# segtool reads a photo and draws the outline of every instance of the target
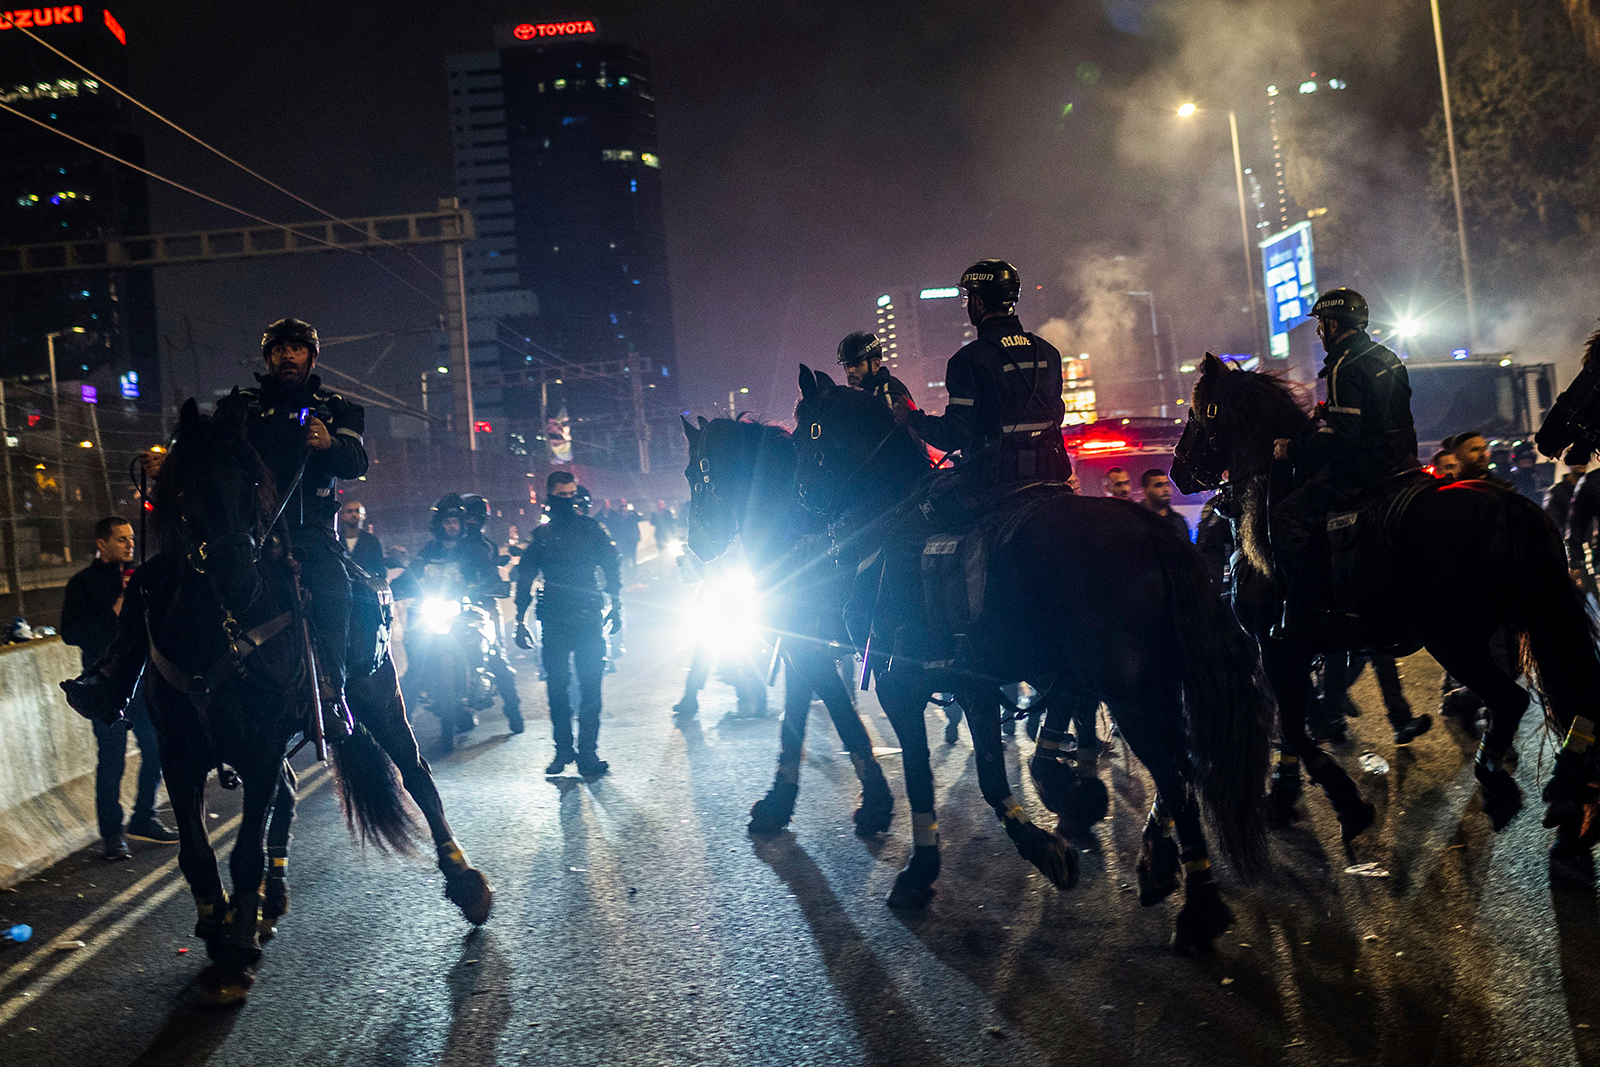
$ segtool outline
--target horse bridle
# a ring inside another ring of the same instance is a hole
[[[1197,449],[1203,458],[1208,458],[1220,451],[1219,439],[1220,431],[1218,427],[1221,417],[1218,405],[1213,401],[1206,403],[1204,416],[1198,408],[1191,408],[1189,415],[1190,422],[1197,430]],[[1190,464],[1191,474],[1195,483],[1203,489],[1215,490],[1221,486],[1224,480],[1222,471],[1211,472],[1202,470],[1196,464]]]
[[[831,491],[826,507],[813,510],[817,514],[830,514],[836,499],[852,486],[856,478],[867,469],[897,431],[903,427],[896,422],[885,434],[863,460],[855,464],[843,481]],[[825,463],[826,451],[819,446],[818,450],[819,460],[817,466],[823,470],[832,471]],[[812,422],[811,440],[820,440],[820,423]],[[806,494],[802,482],[798,490],[802,506],[806,506]]]

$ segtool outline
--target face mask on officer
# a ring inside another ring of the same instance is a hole
[[[547,509],[553,522],[557,518],[575,515],[577,502],[576,498],[577,488],[576,483],[569,482],[558,485],[551,490],[547,498]]]

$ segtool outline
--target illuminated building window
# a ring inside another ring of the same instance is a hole
[[[630,161],[634,160],[636,155],[633,150],[619,149],[604,149],[602,152],[602,157],[604,161]]]
[[[643,151],[640,155],[640,161],[649,167],[659,169],[660,165],[659,157],[653,153]]]

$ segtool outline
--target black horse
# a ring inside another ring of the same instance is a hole
[[[1531,698],[1490,656],[1490,637],[1506,625],[1521,634],[1527,659],[1542,690],[1547,718],[1568,737],[1547,790],[1547,825],[1562,827],[1554,857],[1588,866],[1587,849],[1578,847],[1591,776],[1594,705],[1600,690],[1600,661],[1594,632],[1568,574],[1560,538],[1537,504],[1485,481],[1421,488],[1392,527],[1389,565],[1382,576],[1370,576],[1373,612],[1363,621],[1397,637],[1389,652],[1426,647],[1448,672],[1481,696],[1492,716],[1475,765],[1486,813],[1499,830],[1522,808],[1522,793],[1503,763]],[[1271,792],[1275,821],[1292,822],[1300,790],[1298,761],[1324,789],[1338,813],[1347,841],[1371,824],[1374,814],[1344,771],[1308,737],[1305,726],[1311,660],[1321,649],[1310,644],[1265,638],[1270,624],[1281,616],[1282,596],[1274,580],[1267,534],[1267,500],[1274,439],[1297,437],[1312,421],[1293,386],[1273,375],[1234,370],[1208,354],[1196,385],[1187,429],[1175,451],[1172,479],[1185,493],[1218,486],[1226,473],[1242,512],[1239,541],[1244,561],[1237,571],[1233,605],[1239,618],[1261,641],[1263,663],[1279,704],[1282,749]]]
[[[761,590],[763,620],[777,639],[785,670],[786,695],[777,772],[773,787],[751,810],[750,831],[774,834],[789,823],[795,806],[806,726],[813,694],[822,699],[862,784],[862,800],[853,817],[858,835],[871,836],[888,830],[894,801],[863,726],[837,670],[837,655],[829,638],[839,627],[842,596],[824,547],[799,508],[795,485],[796,451],[789,434],[781,428],[743,420],[700,420],[698,426],[682,421],[690,449],[686,476],[692,488],[687,547],[705,562],[723,556],[737,538]]]
[[[1140,898],[1152,904],[1177,888],[1180,853],[1169,837],[1175,820],[1188,887],[1173,941],[1180,950],[1208,947],[1232,920],[1211,876],[1199,804],[1209,807],[1224,850],[1242,877],[1254,877],[1266,868],[1265,819],[1260,786],[1267,774],[1270,716],[1251,643],[1211,590],[1203,559],[1154,514],[1117,500],[1077,497],[1063,486],[1031,491],[1028,516],[995,542],[988,559],[985,604],[946,663],[930,662],[922,651],[898,641],[886,622],[922,618],[921,584],[886,571],[869,603],[878,698],[901,740],[915,832],[913,856],[898,877],[889,904],[909,907],[927,902],[940,866],[924,712],[932,692],[955,691],[969,714],[981,790],[1021,852],[1063,889],[1077,880],[1076,853],[1060,837],[1033,825],[1012,795],[1003,758],[996,687],[1022,680],[1051,680],[1045,691],[1062,689],[1108,705],[1128,744],[1149,770],[1161,798],[1147,825],[1141,875],[1154,889]],[[867,561],[900,552],[923,553],[917,503],[928,499],[929,462],[923,449],[879,402],[801,367],[796,439],[800,452],[798,484],[807,506],[853,527],[854,552]]]
[[[237,1004],[246,998],[260,954],[259,935],[268,935],[289,905],[285,873],[293,778],[285,759],[292,736],[312,729],[313,686],[286,545],[273,528],[279,502],[271,474],[244,436],[242,421],[202,416],[192,399],[183,406],[177,438],[156,486],[155,513],[165,549],[137,572],[125,609],[144,613],[150,638],[149,704],[163,754],[164,773],[181,837],[179,863],[198,902],[197,936],[204,938],[212,963],[200,976],[201,1001],[211,1005]],[[327,718],[339,792],[352,832],[382,848],[413,852],[413,824],[404,804],[396,764],[433,829],[450,896],[476,924],[486,920],[492,895],[481,874],[470,868],[450,836],[436,791],[407,724],[392,665],[387,659],[375,673],[351,684],[348,695],[356,722]],[[233,894],[224,892],[203,811],[206,779],[214,767],[225,784],[243,783],[243,814],[230,860]],[[262,844],[272,812],[270,875]]]

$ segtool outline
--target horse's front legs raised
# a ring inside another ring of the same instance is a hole
[[[1036,866],[1058,889],[1070,889],[1076,884],[1079,874],[1079,860],[1075,849],[1059,835],[1044,830],[1032,822],[1015,798],[1008,780],[1000,729],[1000,712],[998,694],[978,689],[970,698],[964,700],[976,758],[980,788],[986,801],[993,807],[1021,855]]]

